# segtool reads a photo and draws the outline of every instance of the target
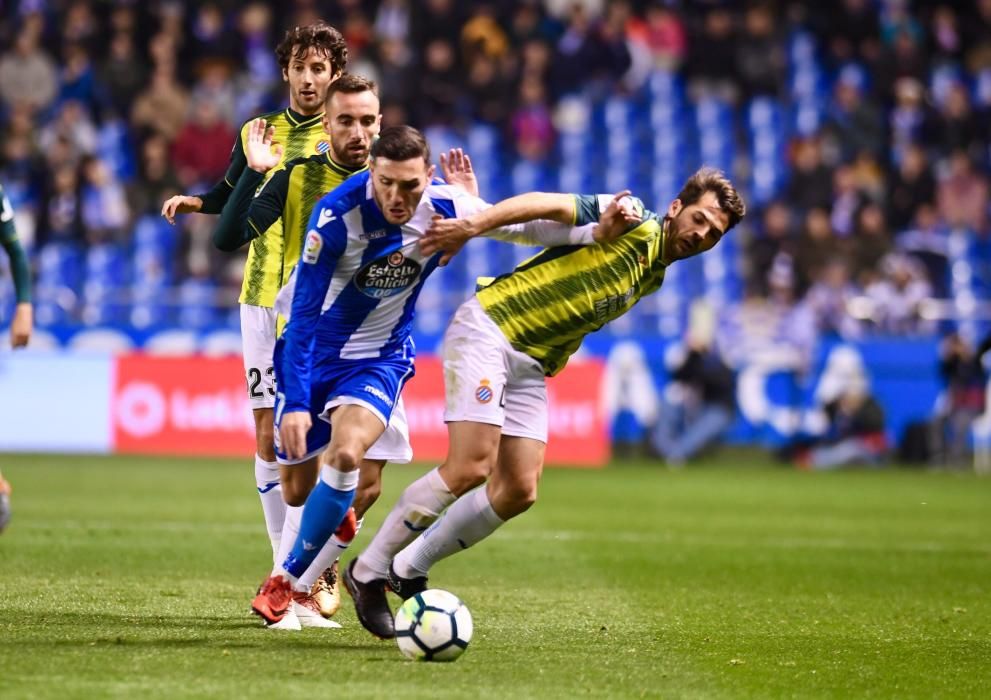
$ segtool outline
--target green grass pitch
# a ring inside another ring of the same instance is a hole
[[[461,595],[475,616],[475,638],[465,655],[453,665],[406,662],[392,643],[375,640],[358,625],[346,595],[339,631],[267,632],[247,612],[250,598],[269,568],[269,554],[249,461],[17,456],[0,456],[0,468],[14,484],[14,520],[0,540],[0,698],[414,698],[570,698],[574,697],[759,698],[799,697],[880,698],[988,697],[991,692],[991,483],[967,474],[895,470],[812,475],[775,468],[752,455],[727,454],[697,467],[674,473],[649,464],[620,464],[602,471],[548,470],[537,506],[482,544],[436,566],[432,583]],[[386,471],[386,490],[359,539],[360,549],[399,493],[423,469],[396,466]]]

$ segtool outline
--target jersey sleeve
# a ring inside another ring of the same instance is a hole
[[[259,236],[283,216],[288,195],[292,166],[277,168],[266,182],[258,188],[247,209],[247,233],[253,238]]]
[[[312,212],[302,253],[294,275],[295,281],[289,322],[284,331],[283,372],[278,378],[279,386],[285,397],[284,412],[308,411],[310,407],[309,390],[316,330],[324,300],[331,283],[336,264],[346,248],[347,231],[340,212],[325,198]]]
[[[597,195],[575,195],[575,225],[580,226],[597,222],[601,214],[606,210],[613,198],[612,194],[599,194]],[[634,229],[644,220],[655,215],[646,209],[643,203],[638,197],[630,197],[641,216],[641,221],[629,225],[627,231]]]
[[[197,195],[202,201],[201,214],[220,214],[246,169],[247,163],[243,145],[243,138],[245,131],[245,125],[243,125],[233,146],[228,167],[223,179],[217,182],[209,191]]]
[[[30,270],[25,252],[17,236],[14,224],[14,211],[2,188],[0,188],[0,245],[8,255],[14,283],[17,303],[27,303],[31,301],[31,283]]]
[[[252,196],[264,179],[264,175],[251,169],[245,169],[223,208],[212,237],[214,245],[222,251],[231,252],[235,251],[258,235],[249,225],[249,209],[252,202]]]

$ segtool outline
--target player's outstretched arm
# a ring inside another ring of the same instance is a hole
[[[444,265],[473,237],[484,235],[524,245],[556,246],[561,245],[584,245],[611,241],[628,228],[633,208],[627,204],[629,192],[623,191],[614,195],[609,206],[598,219],[580,219],[576,195],[553,193],[530,193],[513,197],[462,218],[444,219],[436,216],[421,243],[421,249],[426,254],[444,251],[440,264]]]

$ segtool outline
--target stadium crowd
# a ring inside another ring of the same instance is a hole
[[[286,28],[323,18],[341,29],[351,50],[349,69],[379,82],[385,125],[406,122],[456,136],[477,125],[489,125],[497,136],[497,163],[479,159],[478,167],[501,195],[515,188],[510,174],[522,162],[552,173],[565,166],[563,134],[573,130],[576,104],[592,110],[610,98],[658,100],[651,88],[657,75],[671,78],[688,111],[715,100],[731,117],[720,125],[732,145],[724,167],[751,189],[754,214],[740,232],[735,264],[742,282],[735,298],[745,319],[748,306],[781,306],[791,318],[798,306],[815,331],[854,339],[866,333],[931,333],[939,314],[925,311],[928,298],[953,298],[971,306],[991,277],[988,213],[991,86],[991,3],[924,3],[907,0],[843,0],[837,3],[595,0],[526,0],[468,3],[445,0],[242,2],[22,0],[3,4],[0,65],[0,178],[17,212],[18,229],[38,265],[44,246],[54,242],[92,248],[108,243],[129,251],[141,221],[150,221],[170,194],[204,189],[222,176],[239,126],[247,117],[284,104],[284,88],[272,48]],[[183,220],[173,259],[151,269],[185,300],[204,292],[233,307],[243,262],[210,249],[210,218],[192,216]],[[746,115],[766,99],[789,118],[771,158],[772,186],[758,191],[759,130]],[[100,322],[101,313],[86,315],[85,294],[60,304],[62,315],[39,312],[39,322]],[[593,149],[586,154],[593,189],[604,189],[610,152]],[[633,159],[628,183],[648,200],[673,196],[640,174]],[[706,154],[704,144],[683,163],[653,163],[655,169],[693,168]]]

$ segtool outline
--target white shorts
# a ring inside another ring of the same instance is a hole
[[[536,360],[512,347],[502,332],[484,311],[474,296],[459,308],[445,333],[442,350],[445,381],[445,422],[470,421],[500,426],[504,435],[529,438],[547,443],[547,391],[543,368]]]
[[[368,450],[363,458],[402,464],[408,463],[412,460],[413,452],[409,439],[408,423],[402,398],[398,397],[384,432]],[[311,428],[307,436],[308,453],[300,459],[288,459],[282,454],[278,424],[275,430],[275,444],[279,465],[292,466],[308,461],[323,452],[331,441],[331,412],[335,407],[350,404],[368,406],[354,397],[343,396],[327,403],[325,409],[317,418],[319,422]]]
[[[240,304],[240,316],[243,358],[249,403],[252,409],[274,408],[276,391],[273,359],[277,330],[277,312],[272,308]]]

